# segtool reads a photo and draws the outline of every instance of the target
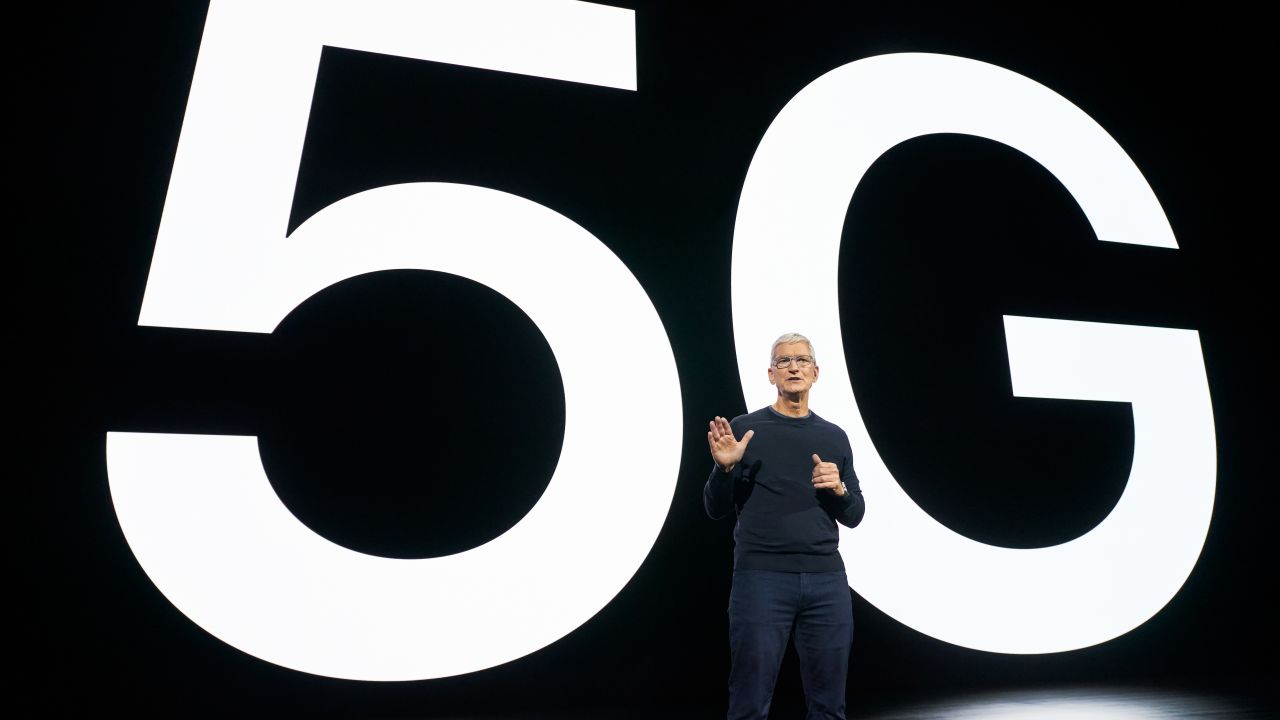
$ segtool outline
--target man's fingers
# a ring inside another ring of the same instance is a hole
[[[713,447],[725,437],[735,442],[739,442],[735,438],[732,427],[728,419],[717,415],[709,424],[709,429],[708,438]],[[739,444],[744,445],[754,436],[754,430],[748,429],[744,435]]]
[[[825,476],[834,480],[838,480],[840,474],[838,468],[835,463],[818,461],[818,455],[814,455],[815,463],[812,473],[814,479]]]
[[[819,456],[816,453],[812,455],[812,461],[814,462],[815,466],[821,463],[822,462]]]
[[[717,416],[714,421],[717,432],[719,436],[726,436],[733,438],[734,436],[732,427],[728,420],[723,417]]]
[[[733,431],[728,419],[719,416],[717,419],[721,429],[722,434],[732,437],[733,435]]]
[[[732,435],[732,430],[724,418],[717,416],[711,423],[711,428],[717,441],[721,438],[727,435],[731,437]]]

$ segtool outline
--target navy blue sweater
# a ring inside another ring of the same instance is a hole
[[[715,465],[703,491],[704,506],[710,518],[720,519],[736,508],[734,568],[800,572],[842,571],[845,567],[838,551],[837,521],[852,529],[863,519],[865,504],[853,467],[849,440],[842,429],[812,413],[803,418],[791,418],[767,407],[731,420],[734,436],[740,440],[749,429],[755,431],[742,460],[727,474]],[[842,497],[829,490],[812,487],[813,456],[815,452],[823,462],[835,462],[849,491]]]

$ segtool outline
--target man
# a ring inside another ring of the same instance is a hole
[[[772,346],[768,379],[778,389],[775,404],[732,420],[717,417],[709,424],[708,441],[715,465],[703,491],[707,515],[716,520],[736,508],[734,568],[729,610],[731,656],[729,720],[767,719],[779,666],[794,629],[809,718],[844,719],[845,687],[853,627],[849,588],[838,546],[837,522],[851,528],[861,522],[865,504],[854,472],[848,438],[840,428],[809,411],[809,391],[820,375],[812,345],[803,335],[792,333],[779,337]]]

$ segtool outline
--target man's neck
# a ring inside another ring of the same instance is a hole
[[[783,393],[779,394],[773,406],[774,409],[781,414],[789,417],[802,418],[809,414],[808,403],[808,392],[802,394],[790,395]]]

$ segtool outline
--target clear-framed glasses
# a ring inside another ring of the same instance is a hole
[[[781,356],[774,359],[774,366],[778,369],[785,369],[790,367],[794,361],[797,368],[809,368],[813,363],[813,357],[806,355],[800,355],[798,356]]]

